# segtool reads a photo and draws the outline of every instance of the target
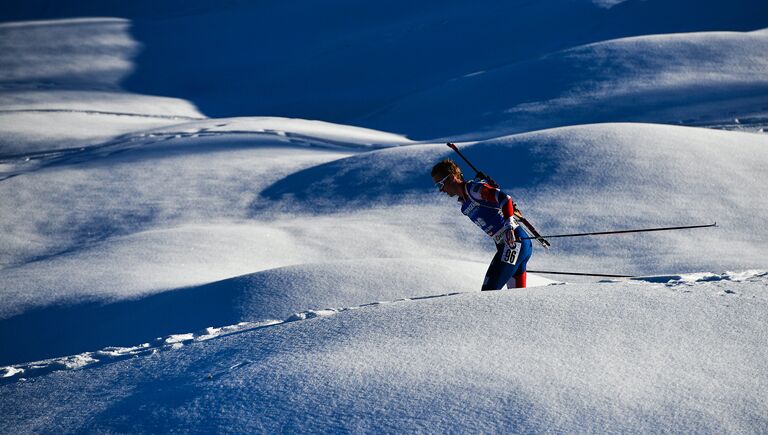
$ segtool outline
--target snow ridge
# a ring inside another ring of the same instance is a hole
[[[110,346],[97,351],[85,352],[75,355],[1,367],[0,368],[0,385],[17,381],[24,381],[57,371],[78,369],[120,361],[125,359],[151,355],[167,351],[176,350],[191,344],[255,330],[302,321],[333,316],[342,312],[380,305],[447,297],[467,293],[465,292],[453,292],[451,293],[397,299],[390,301],[377,301],[360,305],[340,308],[312,309],[294,313],[282,321],[271,319],[254,322],[240,322],[236,324],[217,327],[208,327],[198,332],[172,334],[156,338],[154,342],[125,347]],[[633,278],[629,281],[663,284],[668,288],[690,287],[700,284],[719,282],[754,282],[765,281],[768,276],[768,271],[754,270],[745,271],[729,271],[722,273],[703,272],[674,275],[663,275]],[[734,294],[734,292],[726,289],[725,294]],[[610,280],[603,283],[617,282],[620,280]],[[553,283],[552,285],[560,285],[564,283]],[[218,374],[210,374],[211,378]]]
[[[254,322],[240,322],[236,324],[217,327],[208,327],[198,332],[173,334],[156,338],[152,343],[144,343],[128,347],[109,346],[97,351],[85,352],[75,355],[1,367],[0,368],[0,385],[17,381],[24,381],[49,374],[56,371],[78,369],[111,363],[130,358],[153,355],[161,352],[179,349],[187,345],[254,330],[301,321],[332,316],[341,312],[379,305],[410,301],[415,301],[457,295],[464,292],[455,292],[445,294],[408,298],[403,298],[390,301],[379,301],[350,307],[322,309],[316,310],[312,309],[295,313],[281,321],[271,319]]]
[[[54,113],[100,115],[123,117],[152,118],[177,121],[192,121],[149,130],[125,134],[104,142],[73,147],[36,150],[26,150],[22,152],[4,152],[0,145],[0,181],[51,166],[89,161],[128,151],[135,148],[145,148],[167,141],[179,139],[239,137],[246,139],[272,139],[295,146],[339,150],[367,151],[409,144],[409,140],[396,135],[377,132],[361,128],[344,126],[346,135],[342,137],[332,131],[336,125],[317,121],[283,120],[276,118],[250,118],[212,119],[174,115],[162,115],[66,109],[31,109],[27,110],[0,110],[0,115],[11,113]]]

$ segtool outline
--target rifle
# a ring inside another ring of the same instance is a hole
[[[517,206],[517,205],[513,200],[514,214],[515,218],[527,229],[529,233],[534,236],[530,238],[536,240],[545,248],[549,249],[551,245],[535,228],[523,215]],[[476,173],[475,177],[486,180],[490,185],[499,189],[499,185],[489,176],[476,168],[460,151],[455,144],[450,142],[446,145],[456,152],[470,167]]]

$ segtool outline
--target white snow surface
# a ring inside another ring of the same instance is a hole
[[[768,31],[762,30],[748,33],[716,32],[637,36],[584,45],[553,53],[538,58],[464,76],[402,99],[380,114],[371,115],[371,123],[381,128],[390,128],[399,123],[399,113],[428,113],[448,123],[451,135],[463,134],[466,139],[495,137],[504,132],[512,133],[563,125],[626,120],[675,124],[712,123],[739,111],[744,116],[765,115],[768,96],[768,60],[763,54],[768,48]],[[432,134],[428,124],[415,134]],[[460,105],[450,103],[462,100]]]
[[[60,2],[31,0],[11,3],[0,12],[0,388],[0,433],[325,432],[615,432],[762,433],[767,426],[768,339],[768,200],[764,193],[768,156],[767,6],[753,0],[610,0],[361,4],[297,2]],[[554,238],[548,252],[536,246],[528,269],[626,274],[635,280],[566,277],[529,273],[528,289],[478,292],[494,245],[460,213],[455,200],[437,193],[428,173],[435,162],[451,156],[471,173],[443,142],[455,141],[476,166],[493,176],[544,234],[717,223],[716,228],[581,238]]]
[[[57,363],[69,365],[48,375],[6,385],[0,405],[8,424],[26,432],[49,427],[48,418],[57,419],[59,430],[108,432],[225,431],[236,428],[245,432],[370,431],[385,430],[443,432],[541,432],[578,430],[588,432],[634,432],[654,428],[673,431],[758,433],[765,427],[768,409],[763,393],[768,384],[765,366],[766,272],[749,272],[654,278],[648,281],[553,286],[502,292],[449,294],[425,299],[396,301],[358,307],[298,313],[281,323],[257,325],[158,339],[158,344],[86,355]],[[126,360],[114,357],[115,351],[139,356]],[[75,365],[91,363],[95,368],[75,369]],[[102,357],[108,364],[92,362]]]

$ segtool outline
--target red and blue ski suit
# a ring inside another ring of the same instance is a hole
[[[461,211],[496,242],[497,252],[488,269],[483,283],[482,290],[499,290],[510,281],[514,276],[516,288],[526,287],[526,267],[532,253],[532,242],[528,239],[522,239],[529,236],[526,231],[518,224],[514,216],[514,204],[511,197],[499,189],[482,180],[467,181],[465,186],[467,199],[462,202]],[[516,261],[506,262],[501,259],[507,243],[503,234],[509,229],[513,229],[517,240],[517,256]]]

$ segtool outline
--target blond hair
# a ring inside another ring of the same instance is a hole
[[[449,175],[455,175],[461,180],[463,180],[462,170],[450,159],[446,159],[439,162],[433,166],[431,173],[431,177],[436,177],[442,178]]]

